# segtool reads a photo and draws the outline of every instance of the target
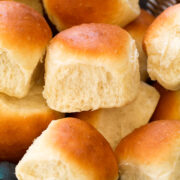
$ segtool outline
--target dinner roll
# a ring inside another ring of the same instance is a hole
[[[75,114],[74,116],[80,119],[85,120],[94,126],[107,140],[110,144],[114,150],[122,138],[133,131],[134,129],[146,124],[148,122],[152,115],[158,102],[159,98],[159,93],[152,87],[142,82],[140,86],[139,92],[137,97],[132,103],[121,108],[103,109],[102,109],[95,111],[83,112]]]
[[[123,139],[119,144],[116,150],[116,154],[119,162],[119,171],[121,176],[121,180],[179,180],[180,178],[180,170],[179,172],[180,164],[180,121],[172,120],[162,120],[156,121],[151,123],[136,130],[132,133]]]
[[[63,180],[118,180],[118,170],[117,161],[112,150],[107,142],[100,133],[99,133],[91,126],[87,123],[78,119],[72,118],[59,119],[61,120],[51,122],[47,130],[44,131],[41,136],[37,138],[33,144],[19,163],[16,168],[16,175],[19,180],[46,180],[50,179]]]
[[[69,1],[65,0],[43,0],[43,3],[46,11],[50,19],[56,26],[58,30],[60,30],[77,25],[84,23],[101,23],[114,24],[122,26],[126,25],[137,17],[140,13],[140,8],[138,2],[138,0],[105,0],[107,1],[101,0],[73,0]]]
[[[180,28],[180,4],[171,7],[166,10],[159,16],[158,16],[148,29],[146,34],[145,35],[144,42],[148,57],[148,72],[152,80],[157,80],[161,85],[167,89],[172,90],[176,90],[180,89],[180,65],[179,67],[180,61],[180,36],[179,32]]]
[[[167,90],[162,87],[158,84],[157,83],[153,86],[155,86],[158,91],[159,91],[161,96],[158,105],[152,118],[152,120],[162,120],[160,119],[169,120],[167,119],[176,120],[180,120],[180,91],[173,91]]]
[[[16,162],[21,159],[24,154],[26,150],[31,144],[34,139],[35,138],[40,135],[43,130],[46,129],[51,120],[57,119],[64,116],[62,114],[58,113],[48,108],[42,96],[42,87],[36,85],[29,93],[25,98],[19,99],[14,98],[0,93],[0,161],[4,161],[3,160]]]
[[[15,1],[26,4],[27,5],[28,5],[33,8],[38,12],[41,14],[43,14],[43,8],[41,0],[15,0]]]
[[[140,68],[141,80],[146,81],[148,79],[147,66],[147,57],[144,51],[142,46],[144,35],[146,31],[149,26],[153,21],[154,20],[154,16],[153,16],[146,11],[145,10],[141,10],[141,13],[139,17],[131,23],[126,26],[125,29],[126,30],[129,32],[131,36],[135,39],[137,48],[139,53],[139,62]]]
[[[42,0],[0,0],[1,1],[14,1],[22,3],[27,5],[33,8],[41,14],[43,14],[43,7],[41,1]]]
[[[33,83],[33,79],[39,70],[37,66],[40,61],[42,61],[45,51],[47,45],[51,37],[51,31],[48,25],[45,20],[41,15],[31,8],[23,4],[11,1],[0,1],[0,55],[1,59],[0,68],[0,91],[10,96],[21,98],[27,95],[30,87]]]
[[[45,88],[43,94],[46,99],[49,106],[53,109],[62,112],[76,112],[88,110],[95,110],[99,108],[118,107],[122,106],[134,100],[138,92],[140,81],[138,58],[138,53],[135,44],[135,42],[126,31],[117,26],[105,24],[83,24],[85,25],[76,26],[60,33],[52,40],[48,49],[45,65]]]

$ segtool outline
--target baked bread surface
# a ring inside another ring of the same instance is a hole
[[[97,109],[102,108],[120,107],[133,101],[137,95],[140,82],[140,77],[138,59],[138,53],[136,47],[135,42],[126,31],[117,26],[105,24],[83,24],[85,25],[76,26],[60,33],[53,38],[49,45],[45,62],[45,86],[43,94],[49,106],[53,109],[62,112],[77,112]]]
[[[34,82],[34,77],[39,70],[38,65],[42,60],[48,43],[51,38],[51,31],[48,25],[43,17],[37,12],[31,8],[23,4],[11,1],[0,1],[0,56],[1,60],[0,67],[0,92],[4,93],[10,96],[21,98],[27,95],[30,88]]]
[[[16,174],[19,180],[35,180],[44,179],[81,180],[118,180],[118,170],[117,161],[113,152],[108,143],[98,131],[87,123],[78,119],[72,118],[65,118],[57,121],[53,121],[49,126],[42,134],[41,136],[37,138],[33,144],[29,149],[26,154],[16,167]]]
[[[82,112],[74,114],[74,116],[78,118],[86,121],[94,126],[106,139],[110,144],[113,149],[115,149],[118,144],[122,138],[123,138],[130,133],[136,128],[138,128],[143,125],[147,124],[151,117],[155,109],[159,99],[159,94],[156,90],[156,89],[150,86],[145,83],[141,82],[137,98],[134,101],[127,105],[123,107],[119,108],[101,109],[94,111]]]
[[[152,80],[156,80],[165,88],[171,90],[179,90],[180,88],[180,36],[179,32],[180,28],[180,14],[179,12],[180,8],[180,4],[177,4],[167,9],[157,17],[148,29],[145,35],[144,40],[145,47],[148,57],[148,72]]]
[[[85,23],[102,23],[113,24],[123,26],[127,25],[129,23],[135,19],[140,13],[140,8],[138,4],[138,0],[105,0],[107,1],[101,0],[73,0],[69,1],[65,0],[43,0],[43,2],[46,12],[48,15],[50,19],[56,26],[59,31],[73,26],[75,25],[79,25]]]
[[[116,150],[116,154],[119,162],[119,170],[122,180],[132,180],[132,178],[140,180],[176,180],[180,179],[180,170],[179,172],[180,164],[180,150],[179,152],[180,144],[180,121],[172,120],[158,120],[160,121],[155,121],[136,130],[134,132],[127,136],[121,141]]]

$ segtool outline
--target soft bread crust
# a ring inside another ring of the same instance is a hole
[[[137,48],[139,53],[139,62],[140,68],[141,80],[146,81],[148,79],[147,66],[147,57],[143,49],[143,41],[144,35],[147,29],[153,21],[155,19],[153,15],[149,14],[147,11],[143,10],[141,10],[141,14],[132,22],[125,27],[125,31],[126,29],[134,39],[135,39]]]
[[[41,134],[42,131],[47,128],[48,125],[52,120],[64,117],[64,115],[49,109],[44,100],[42,96],[42,87],[36,85],[29,93],[25,98],[19,99],[14,98],[0,93],[0,152],[0,161],[4,161],[4,160],[13,162],[17,162],[21,159],[24,154],[26,150],[31,144],[34,139]]]
[[[30,69],[34,68],[42,57],[46,47],[51,37],[51,31],[48,25],[43,17],[38,13],[31,8],[23,4],[15,2],[9,1],[0,1],[0,10],[1,14],[0,19],[0,44],[2,49],[6,49],[10,56],[14,53],[14,58],[18,64],[20,64],[23,68]],[[31,53],[30,57],[26,56]],[[35,56],[37,58],[31,58]],[[28,50],[31,49],[31,51]]]
[[[22,3],[27,5],[31,7],[41,14],[43,14],[43,7],[41,1],[42,0],[0,0],[1,1],[14,1]]]
[[[116,159],[112,150],[107,142],[100,133],[87,123],[78,119],[72,118],[65,118],[57,121],[53,121],[40,137],[36,139],[33,145],[29,149],[26,154],[16,167],[16,175],[19,180],[34,180],[45,179],[88,180],[117,180],[118,176],[118,168]]]
[[[160,120],[151,123],[140,128],[136,130],[132,133],[123,139],[119,144],[116,150],[116,155],[118,159],[119,163],[119,171],[121,175],[121,180],[129,180],[133,178],[141,180],[170,180],[168,179],[178,180],[180,177],[179,166],[180,168],[180,154],[179,150],[180,144],[180,122],[175,120]]]
[[[122,138],[133,131],[134,129],[146,124],[150,119],[154,111],[159,99],[159,94],[156,90],[156,89],[142,82],[140,86],[137,98],[131,103],[123,107],[119,108],[105,109],[101,109],[96,111],[92,111],[77,113],[72,116],[74,116],[78,118],[86,121],[94,126],[106,139],[114,150]]]
[[[180,91],[172,91],[164,89],[163,87],[156,83],[154,86],[159,91],[161,96],[157,107],[153,115],[152,120],[158,120],[162,119],[167,120],[169,119],[174,120],[180,120]]]
[[[77,26],[67,30],[63,31],[53,38],[48,48],[45,67],[45,88],[43,94],[46,99],[49,106],[53,109],[63,112],[79,112],[79,111],[109,107],[119,107],[131,102],[136,97],[140,83],[138,57],[138,53],[135,44],[135,42],[126,31],[117,26],[102,24],[85,24],[83,25]]]
[[[15,1],[26,4],[27,5],[31,7],[41,14],[43,15],[43,8],[41,0],[15,0]]]
[[[180,4],[171,7],[167,9],[159,16],[158,16],[148,29],[145,35],[144,41],[145,47],[148,57],[148,72],[152,80],[156,80],[165,88],[171,90],[176,90],[180,89],[180,62],[179,58],[180,54],[180,37],[179,33],[180,25],[180,13],[179,15],[180,8]]]
[[[66,28],[85,23],[102,23],[113,24],[123,26],[127,25],[129,23],[137,17],[140,13],[140,9],[138,4],[138,0],[105,0],[107,1],[101,0],[71,0],[70,2],[66,0],[43,0],[44,6],[47,13],[50,19],[56,26],[59,31]]]
[[[0,65],[0,71],[1,75],[0,84],[0,91],[7,94],[11,96],[19,97],[23,97],[27,94],[32,82],[31,83],[31,79],[36,68],[38,64],[43,58],[47,44],[51,38],[51,31],[48,25],[43,17],[37,12],[31,8],[23,4],[11,1],[0,1],[0,55],[3,60]]]

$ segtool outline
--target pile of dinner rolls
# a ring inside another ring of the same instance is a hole
[[[180,180],[180,67],[180,9],[180,3],[167,9],[156,18],[144,10],[140,9],[138,0],[41,0],[0,0],[0,161],[8,161],[16,163],[16,176],[18,180],[151,180]]]

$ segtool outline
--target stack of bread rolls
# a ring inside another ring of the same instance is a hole
[[[23,4],[10,1],[0,1],[0,55],[1,59],[0,68],[0,132],[0,160],[6,160],[14,162],[18,162],[36,137],[40,135],[42,131],[46,129],[48,125],[52,120],[60,118],[64,116],[63,114],[50,109],[42,96],[43,86],[42,84],[43,80],[43,59],[47,45],[52,36],[50,28],[45,19],[37,12],[31,8]]]
[[[93,125],[108,141],[113,149],[115,149],[121,139],[133,131],[134,129],[146,124],[147,124],[153,113],[158,102],[159,98],[159,93],[151,86],[150,86],[143,82],[141,82],[137,98],[131,103],[123,107],[119,108],[101,109],[94,111],[83,112],[74,114],[73,116],[78,117],[76,118],[82,119]]]
[[[180,123],[178,113],[179,70],[178,66],[180,50],[178,46],[180,41],[179,30],[179,15],[180,5],[176,5],[166,10],[156,18],[139,7],[138,0],[85,0],[42,0],[7,0],[0,2],[0,108],[0,161],[7,161],[16,162],[16,177],[20,180],[130,180],[176,180],[180,179]],[[160,85],[151,85],[149,77],[153,80],[157,80]],[[52,31],[52,25],[56,26],[56,31]],[[171,108],[166,107],[171,102]],[[43,6],[44,7],[45,19],[43,15]]]

